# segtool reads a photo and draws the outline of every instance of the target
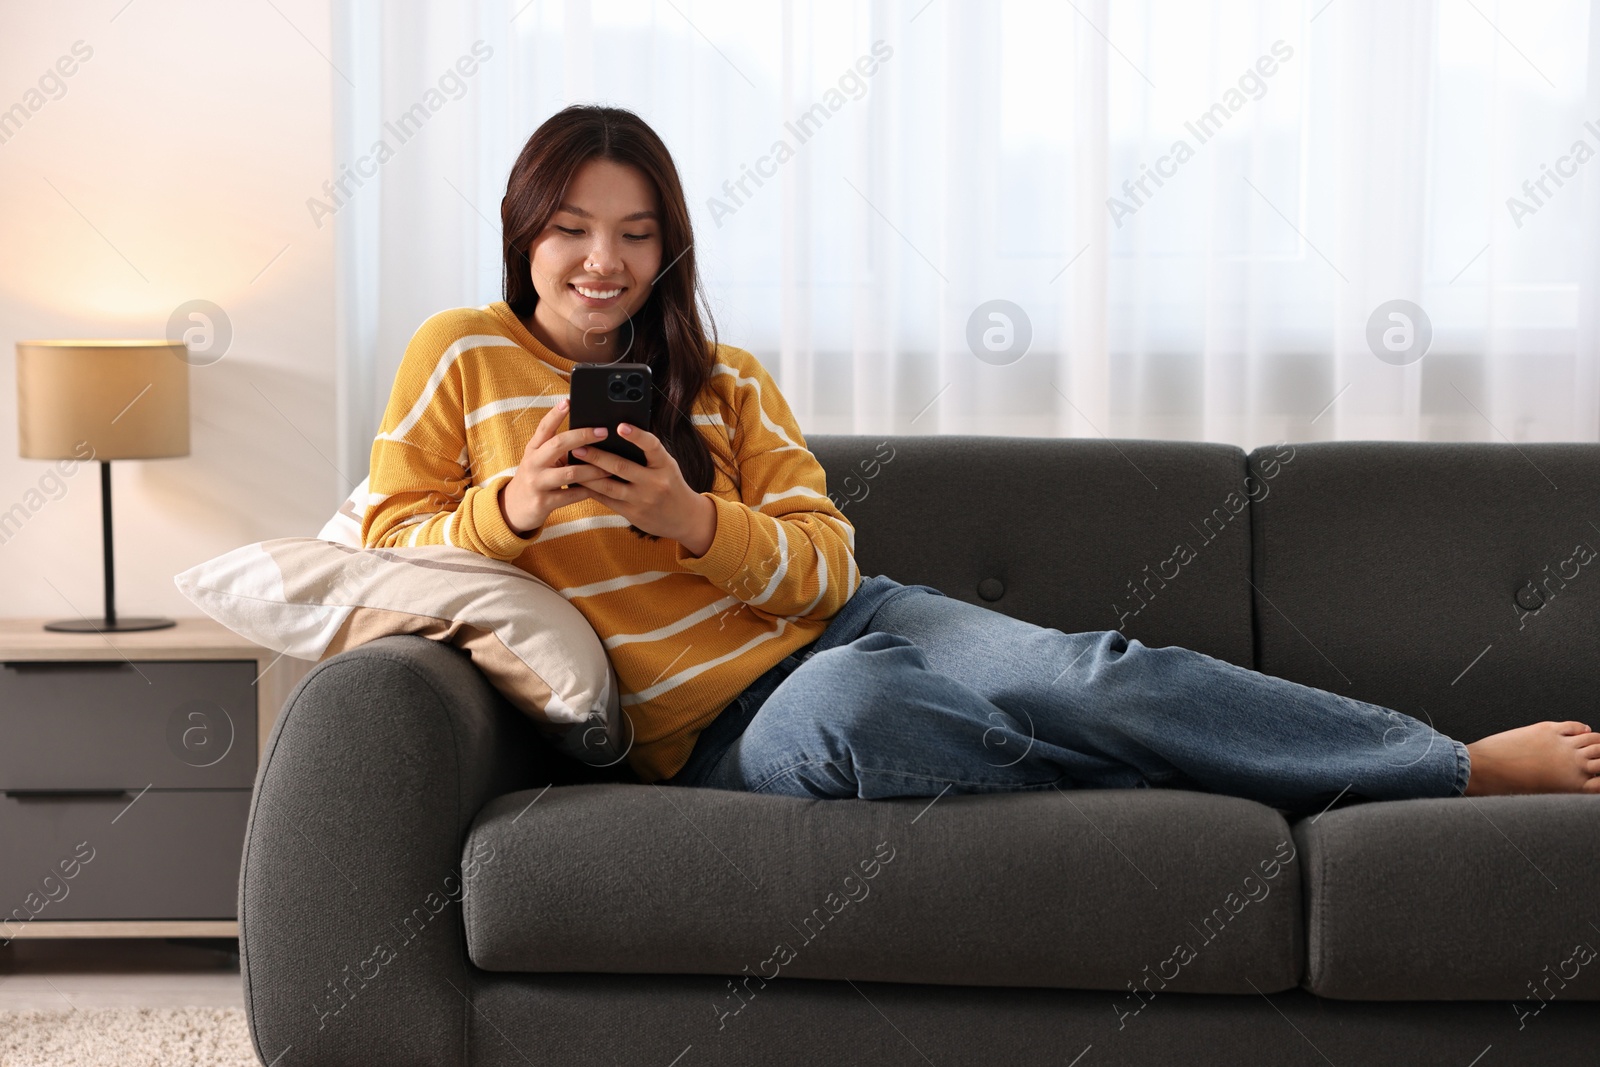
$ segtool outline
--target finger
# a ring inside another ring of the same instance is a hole
[[[536,465],[545,468],[553,468],[570,463],[569,454],[577,448],[595,443],[599,439],[595,436],[593,428],[578,428],[557,434],[544,443],[540,458],[536,461]]]
[[[645,454],[648,466],[658,466],[658,459],[667,455],[665,447],[656,435],[630,423],[619,423],[618,430],[620,439],[639,447]]]
[[[567,451],[602,440],[607,436],[609,431],[604,427],[583,427],[568,430],[559,435],[556,440],[560,448]]]
[[[546,474],[549,487],[553,489],[559,486],[570,486],[586,484],[591,481],[603,480],[609,476],[604,470],[587,463],[579,463],[565,466],[549,468]]]
[[[598,447],[584,446],[573,449],[573,454],[576,458],[599,467],[609,474],[615,474],[626,477],[626,471],[630,468],[638,469],[638,464]]]
[[[538,447],[550,438],[556,434],[557,429],[566,416],[569,402],[566,398],[562,398],[544,415],[536,426],[531,442],[534,447]]]
[[[555,498],[555,503],[551,506],[551,511],[573,504],[586,499],[591,499],[585,488],[580,486],[573,486],[557,490],[553,490],[550,495]]]
[[[583,491],[586,495],[586,498],[618,515],[622,515],[626,504],[620,500],[594,490],[586,486]]]
[[[591,493],[584,487],[573,487],[561,491],[564,493],[569,493],[573,494],[568,501],[569,504],[585,500],[594,500],[598,499],[595,495]]]
[[[628,500],[627,494],[630,489],[629,483],[608,476],[593,479],[584,483],[584,488],[591,490],[599,497],[608,502],[618,502]]]

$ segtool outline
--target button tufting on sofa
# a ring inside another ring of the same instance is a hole
[[[925,1064],[1399,1064],[1446,1067],[1591,1062],[1600,1013],[1599,797],[1569,796],[1364,800],[1358,783],[1309,818],[1155,778],[1137,788],[829,801],[638,783],[622,762],[606,777],[553,751],[457,648],[397,634],[319,662],[287,701],[259,770],[240,883],[241,967],[255,1048],[282,1067],[578,1067],[598,1063],[801,1066],[820,1063]],[[968,596],[975,567],[1026,572],[1014,590],[997,575],[975,582],[978,596],[1011,616],[1071,633],[1115,628],[1151,647],[1168,643],[1411,713],[1464,742],[1535,719],[1589,716],[1600,680],[1600,610],[1568,566],[1572,610],[1529,618],[1533,605],[1505,605],[1506,577],[1526,571],[1535,551],[1593,539],[1585,502],[1600,499],[1600,445],[1323,442],[1245,452],[1216,442],[901,436],[868,496],[848,502],[859,570]],[[806,442],[834,481],[880,450],[882,437],[815,435]]]

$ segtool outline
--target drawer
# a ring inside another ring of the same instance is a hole
[[[256,767],[257,667],[255,660],[111,661],[12,661],[0,663],[0,790],[37,789],[250,788]]]
[[[142,793],[0,795],[0,943],[15,935],[18,926],[32,920],[235,919],[237,884],[251,793],[247,790],[151,791]]]

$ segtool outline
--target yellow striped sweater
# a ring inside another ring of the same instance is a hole
[[[620,682],[622,711],[631,721],[629,764],[643,782],[670,777],[687,761],[700,730],[767,669],[819,635],[860,584],[852,526],[827,496],[824,470],[809,449],[786,401],[761,363],[746,350],[719,344],[715,371],[690,413],[718,461],[711,497],[716,506],[715,540],[700,558],[670,538],[647,540],[629,530],[629,521],[598,501],[586,500],[552,511],[543,526],[522,538],[507,525],[496,495],[515,472],[538,421],[567,393],[574,363],[539,342],[503,301],[477,308],[457,308],[433,315],[418,329],[406,348],[371,456],[369,501],[361,532],[366,547],[449,544],[511,562],[553,587],[577,607],[600,637]]]

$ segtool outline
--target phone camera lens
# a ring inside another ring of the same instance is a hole
[[[623,395],[624,386],[621,381],[613,380],[609,385],[608,391],[611,396],[616,397]]]
[[[633,401],[641,400],[643,395],[641,390],[635,389],[629,391],[627,395],[627,399]]]

